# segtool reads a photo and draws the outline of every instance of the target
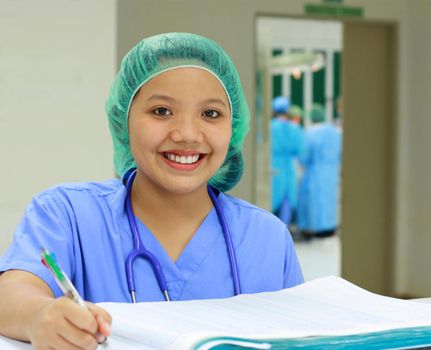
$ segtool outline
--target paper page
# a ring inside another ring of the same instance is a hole
[[[98,350],[152,350],[156,350],[155,348],[147,346],[144,345],[131,339],[127,339],[113,335],[107,340],[109,341],[105,344],[101,345],[99,345]],[[0,349],[2,349],[1,346]]]
[[[139,343],[130,340],[117,337],[115,336],[110,337],[107,345],[102,345],[98,347],[98,350],[115,350],[119,349],[124,350],[155,350],[155,348],[147,347]],[[0,350],[32,350],[33,348],[31,344],[29,343],[11,339],[0,335]]]
[[[379,331],[398,328],[426,326],[431,326],[431,306],[409,301],[380,296],[362,289],[340,278],[331,276],[311,281],[299,286],[281,291],[237,296],[233,298],[174,302],[155,302],[131,304],[100,303],[113,317],[113,333],[119,337],[133,339],[137,342],[157,349],[178,348],[189,348],[198,340],[211,336],[230,336],[244,338],[287,338],[322,335],[345,335]]]
[[[31,344],[24,342],[11,339],[0,335],[0,349],[3,350],[31,350],[32,348]]]

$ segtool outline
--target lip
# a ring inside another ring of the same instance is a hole
[[[191,156],[199,154],[200,155],[205,155],[205,153],[202,153],[196,150],[169,150],[165,151],[161,151],[162,155],[166,153],[169,153],[174,154],[180,156]]]
[[[197,152],[198,151],[186,150],[171,150],[169,151],[165,151],[160,153],[160,156],[165,163],[171,168],[182,171],[192,171],[198,168],[206,157],[207,155],[208,154]],[[169,159],[165,158],[164,153],[169,153],[174,154],[180,156],[191,156],[199,154],[199,158],[198,161],[192,164],[182,164],[174,162]]]

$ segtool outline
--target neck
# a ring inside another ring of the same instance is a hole
[[[183,214],[190,212],[196,215],[199,211],[208,212],[212,207],[212,203],[207,190],[207,185],[205,184],[193,192],[187,193],[175,193],[167,191],[159,187],[154,186],[150,184],[138,173],[132,186],[132,203],[133,207],[137,212],[142,211],[152,213],[156,212],[164,214]]]
[[[206,183],[195,191],[188,193],[173,193],[165,190],[147,181],[138,171],[132,187],[132,205],[135,216],[141,220],[158,240],[174,262],[179,256],[213,207],[213,205],[208,193]]]
[[[207,191],[207,184],[204,184],[192,192],[184,193],[173,193],[155,185],[149,181],[138,171],[132,186],[132,205],[135,215],[143,222],[147,225],[154,234],[172,229],[178,232],[178,227],[189,227],[189,229],[197,229],[202,222],[213,207],[212,201]]]

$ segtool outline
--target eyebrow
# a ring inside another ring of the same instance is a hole
[[[147,100],[147,101],[156,100],[165,100],[171,102],[175,102],[176,100],[175,98],[167,95],[159,94],[152,94]],[[222,99],[218,98],[209,98],[202,101],[201,104],[216,103],[221,105],[225,107],[226,108],[228,108],[224,101]]]
[[[173,102],[175,101],[175,98],[172,97],[167,95],[157,94],[152,94],[147,100],[147,101],[156,100],[158,99],[165,100]]]
[[[220,104],[226,108],[227,108],[227,106],[222,99],[216,98],[210,98],[205,100],[204,99],[203,104],[211,103],[215,103]]]

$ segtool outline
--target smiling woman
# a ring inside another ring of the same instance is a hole
[[[159,75],[140,88],[131,106],[129,116],[129,126],[130,148],[138,169],[134,187],[140,187],[139,194],[145,187],[145,192],[152,191],[158,192],[162,191],[187,194],[193,197],[192,202],[200,208],[206,207],[207,212],[202,215],[206,216],[211,204],[198,202],[206,197],[198,194],[206,192],[207,182],[223,163],[226,157],[231,136],[231,114],[226,93],[219,81],[213,74],[201,69],[188,67],[170,70]]]
[[[109,335],[110,314],[90,303],[106,301],[123,302],[200,299],[229,297],[237,294],[279,290],[302,283],[303,279],[291,237],[285,225],[273,215],[244,201],[224,193],[238,183],[243,172],[242,147],[249,125],[249,113],[236,69],[229,57],[215,42],[197,35],[185,33],[167,33],[145,39],[127,54],[112,86],[106,107],[114,146],[114,163],[121,180],[113,179],[98,183],[93,182],[65,184],[46,190],[33,199],[15,233],[14,242],[0,261],[0,333],[14,338],[31,341],[35,348],[66,349],[95,348],[100,337]],[[61,291],[39,260],[40,246],[55,252],[62,267],[85,300],[89,301],[89,310],[61,297]]]

